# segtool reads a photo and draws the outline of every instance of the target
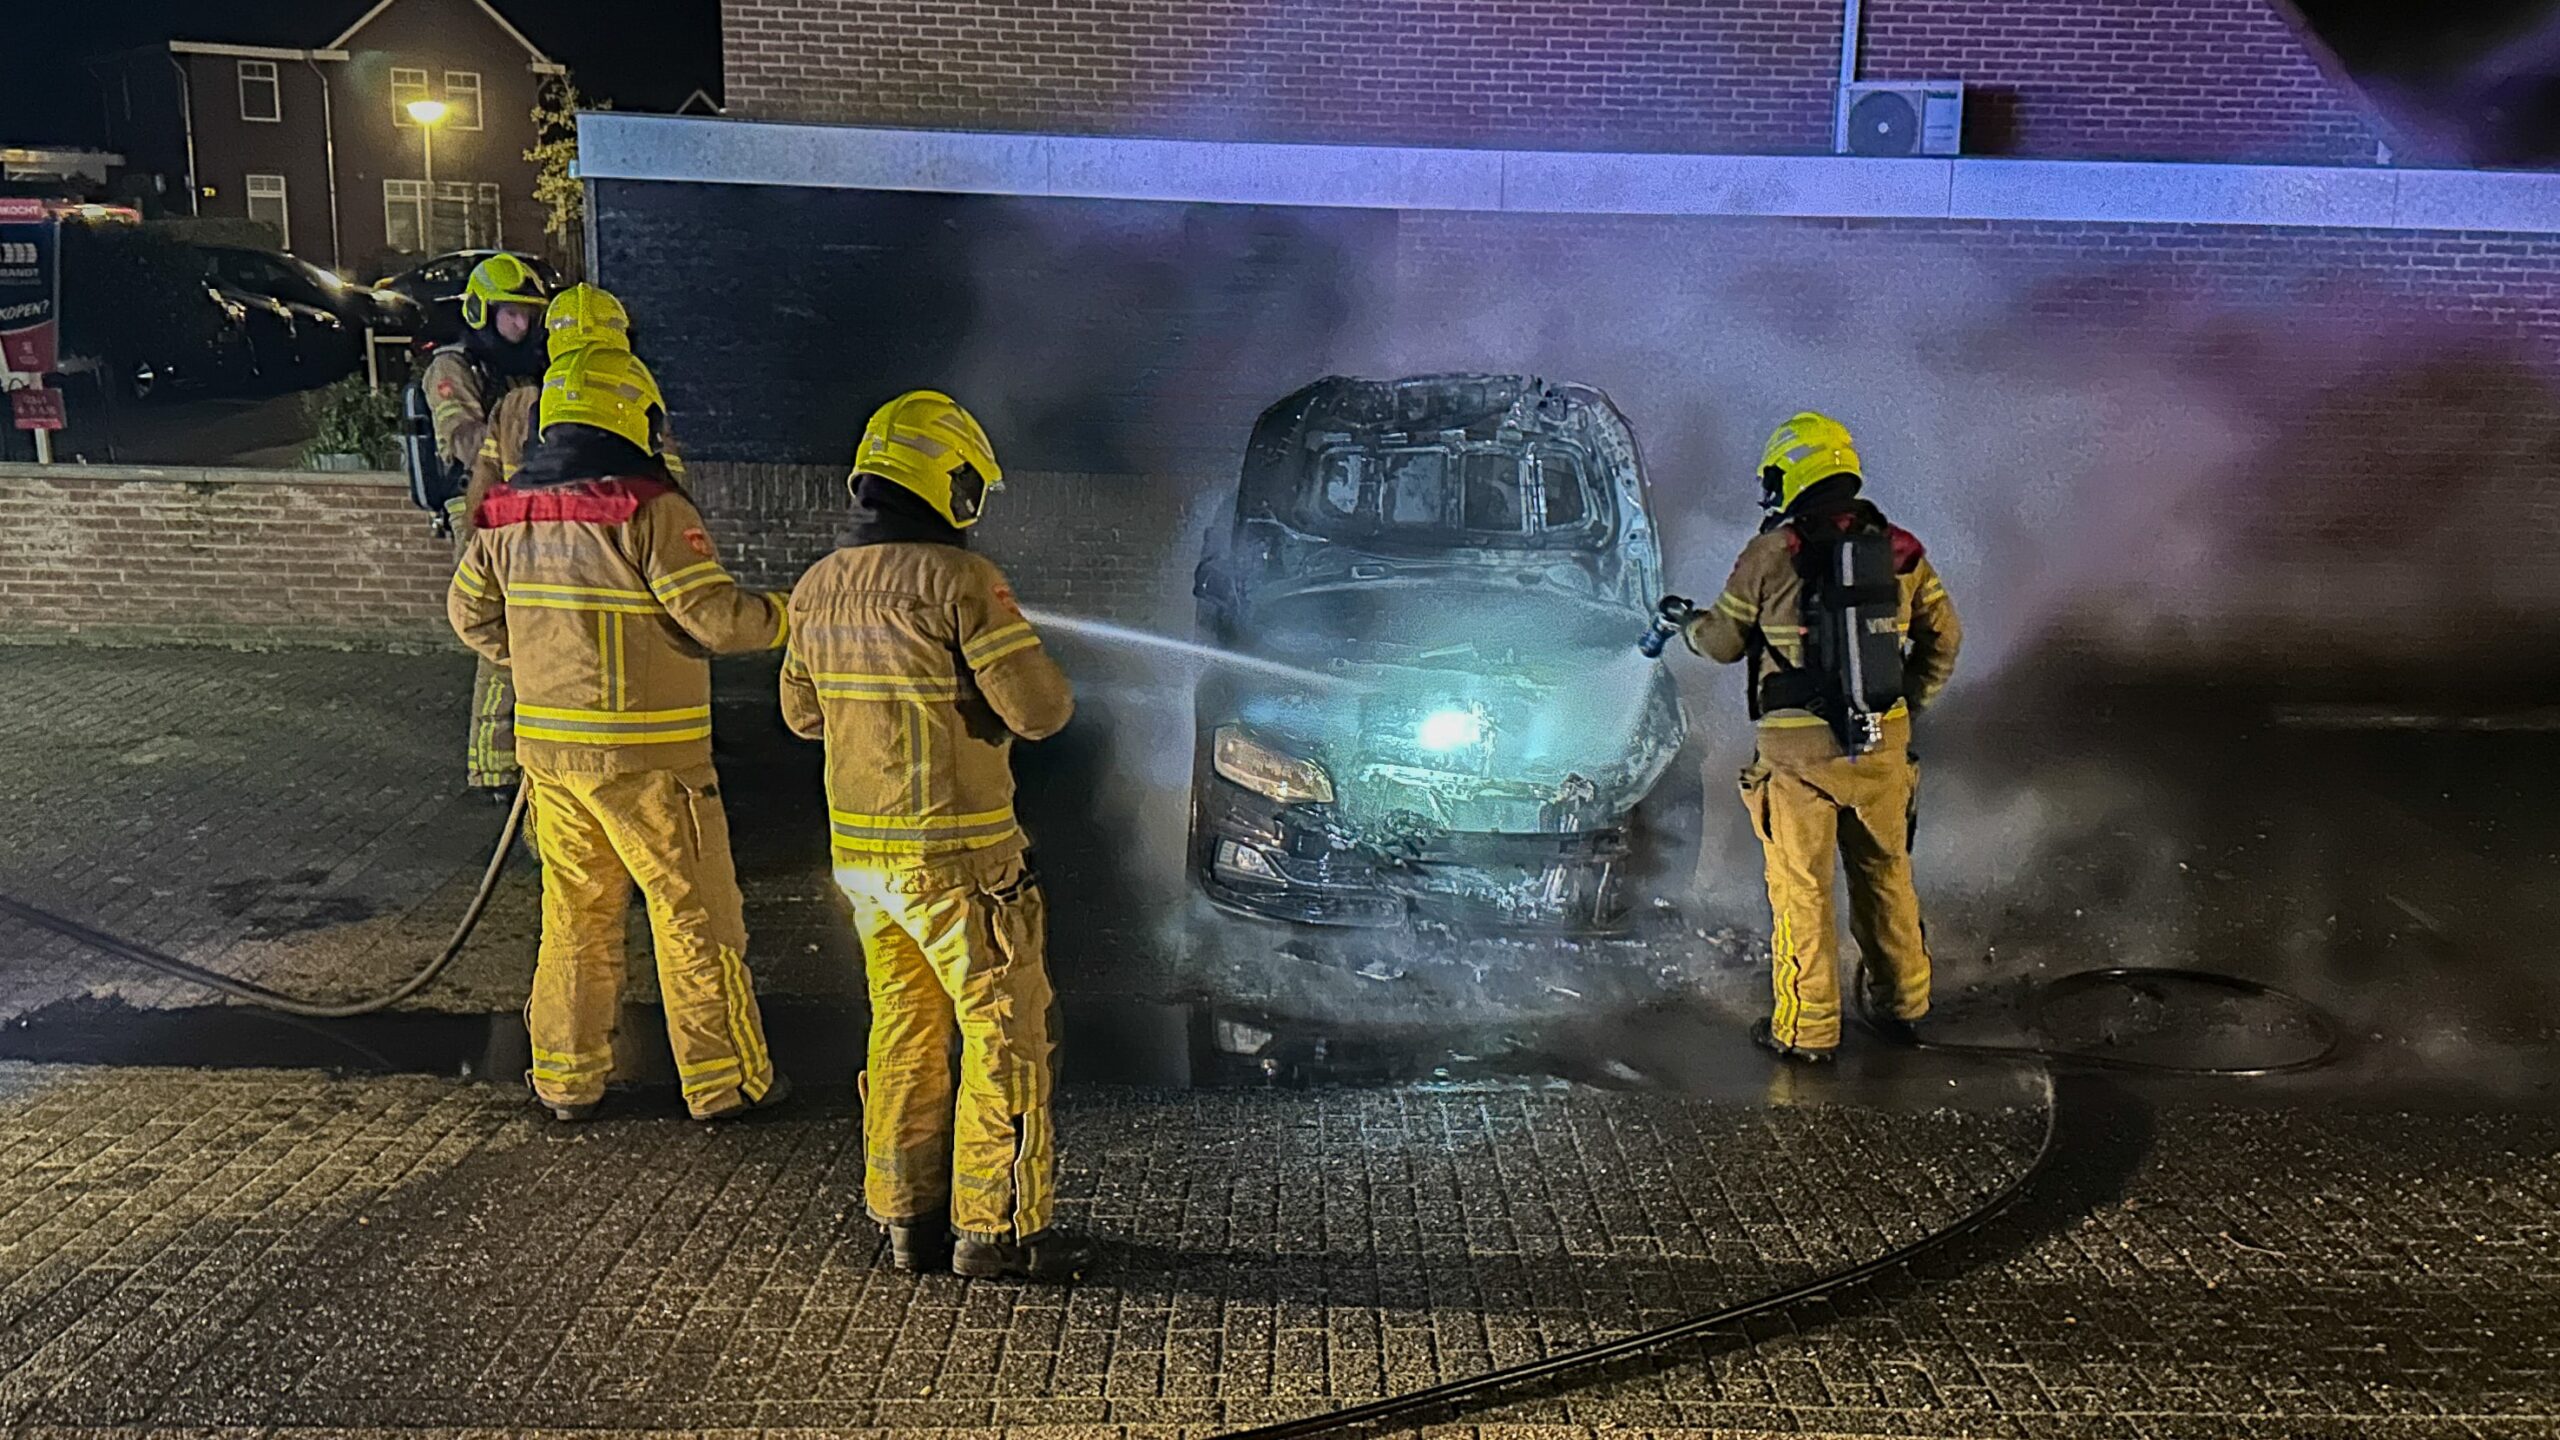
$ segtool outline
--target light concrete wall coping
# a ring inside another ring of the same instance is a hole
[[[2560,173],[1990,159],[1876,159],[1861,157],[1579,152],[1261,143],[868,128],[598,112],[580,116],[582,178],[1200,203],[1537,213],[2100,222],[2560,233]]]
[[[407,488],[407,478],[399,472],[252,468],[113,465],[66,463],[41,465],[25,462],[0,462],[0,482],[18,480],[128,482],[149,482],[198,485],[294,485],[314,487]]]

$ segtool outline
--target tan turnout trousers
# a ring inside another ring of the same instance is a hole
[[[613,1040],[625,982],[624,916],[635,879],[649,914],[667,1031],[686,1105],[697,1118],[716,1115],[763,1098],[775,1083],[745,954],[747,930],[713,766],[600,773],[558,770],[533,762],[525,767],[543,865],[543,926],[527,1018],[533,1049],[532,1084],[545,1103],[576,1105],[602,1100],[613,1065]]]
[[[887,867],[838,864],[835,879],[851,902],[865,957],[873,1022],[863,1083],[867,1210],[882,1224],[930,1224],[946,1215],[962,1238],[1004,1242],[1033,1238],[1050,1226],[1055,1187],[1050,1105],[1053,1052],[1049,1023],[1053,997],[1044,962],[1045,900],[1018,850]],[[956,1093],[949,1048],[956,1031],[960,1048]]]
[[[1835,918],[1834,871],[1846,863],[1852,931],[1867,970],[1872,1002],[1898,1019],[1918,1020],[1929,1010],[1931,973],[1910,857],[1918,771],[1908,749],[1908,723],[1898,718],[1887,723],[1885,744],[1863,757],[1771,760],[1766,750],[1741,777],[1740,795],[1764,851],[1767,889],[1772,912],[1772,1038],[1802,1049],[1829,1050],[1839,1044],[1841,1025],[1840,953]]]

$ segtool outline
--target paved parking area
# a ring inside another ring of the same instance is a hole
[[[821,1099],[768,1123],[715,1132],[648,1112],[573,1131],[546,1126],[500,1089],[427,1080],[9,1066],[0,1076],[0,1418],[20,1434],[414,1435],[608,1433],[1199,1435],[1454,1377],[1661,1323],[1891,1246],[1945,1220],[2016,1171],[2038,1134],[2031,1105],[1923,1111],[1736,1104],[1526,1084],[1318,1091],[1077,1091],[1062,1109],[1066,1218],[1109,1242],[1097,1275],[1063,1291],[890,1274],[854,1199],[859,1154],[848,1119]],[[2560,1393],[2548,1339],[2560,1324],[2560,1131],[2548,1117],[2332,1115],[2148,1106],[2100,1091],[2065,1098],[2082,1127],[2063,1170],[1995,1229],[1898,1282],[1452,1420],[1453,1434],[1788,1433],[1989,1437],[2516,1436],[2553,1433]]]
[[[1583,1025],[1510,1036],[1471,1013],[1435,1061],[1337,1086],[1174,1089],[1071,1083],[1061,1110],[1067,1217],[1108,1241],[1104,1270],[1066,1292],[890,1275],[860,1214],[851,1097],[820,1082],[771,1123],[705,1132],[642,1090],[607,1124],[567,1132],[539,1122],[510,1087],[397,1075],[0,1064],[0,1428],[33,1436],[1203,1436],[1533,1358],[1768,1290],[1939,1226],[2024,1164],[2042,1121],[2036,1097],[1997,1078],[1874,1071],[1815,1081],[1760,1065],[1712,1001],[1752,972],[1723,939],[1697,947],[1709,968],[1636,973],[1696,1009],[1616,1010],[1555,980],[1530,985]],[[2383,982],[2351,1031],[2360,1089],[2330,1075],[2257,1088],[2064,1086],[2064,1162],[2002,1223],[1890,1284],[1429,1425],[1430,1435],[1550,1440],[1692,1433],[2196,1440],[2560,1435],[2560,1126],[2550,1102],[2547,983],[2477,968],[2540,905],[2508,802],[2454,762],[2418,772],[2347,756],[2411,791],[2371,808],[2343,860],[2286,838],[2337,834],[2318,788],[2259,811],[2207,796],[2195,850],[2131,855],[2113,810],[2054,868],[2029,954],[2086,964],[2073,925],[2142,960],[2155,938],[2100,906],[2145,862],[2176,879],[2126,890],[2181,944],[2246,967],[2277,943]],[[457,792],[452,736],[465,668],[455,656],[10,649],[0,810],[13,817],[0,888],[252,979],[341,994],[388,985],[438,943],[476,873],[498,816]],[[768,735],[753,674],[721,720],[762,987],[782,1005],[844,999],[858,968],[826,880],[811,756]],[[1128,1012],[1170,984],[1143,901],[1096,878],[1109,853],[1085,843],[1056,860],[1063,988]],[[0,925],[0,1024],[85,996],[184,1012],[204,996]],[[534,931],[533,871],[517,869],[456,978],[423,1002],[472,1015],[520,1004]],[[1395,976],[1308,964],[1302,994],[1338,1012],[1460,1010],[1477,975]],[[1033,775],[1025,805],[1065,815],[1077,792]],[[1232,1085],[1252,1066],[1200,1069],[1198,1050],[1165,1068]],[[1209,1018],[1169,1007],[1142,1022],[1176,1031]],[[1957,905],[1945,933],[1999,933]],[[1086,1030],[1086,1052],[1143,1047]]]

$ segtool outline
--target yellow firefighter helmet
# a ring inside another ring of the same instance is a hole
[[[1850,431],[1837,420],[1810,410],[1793,416],[1772,434],[1764,451],[1761,474],[1765,500],[1772,508],[1783,509],[1791,505],[1809,487],[1838,474],[1863,475]]]
[[[629,350],[629,316],[623,304],[609,292],[594,284],[580,283],[564,289],[549,302],[544,319],[549,357],[555,360],[581,349],[599,344],[618,349]]]
[[[579,349],[552,362],[545,376],[539,403],[539,429],[544,431],[563,423],[584,424],[621,437],[651,455],[662,452],[664,401],[656,381],[647,367],[626,349],[598,344]]]
[[[469,275],[460,307],[465,325],[475,330],[488,327],[495,305],[522,304],[541,307],[549,302],[548,286],[528,263],[512,253],[500,252],[477,264]]]
[[[891,400],[872,415],[859,444],[851,478],[873,474],[915,493],[954,527],[967,528],[982,516],[986,492],[1002,486],[1002,472],[984,429],[970,413],[950,397],[937,391],[915,390]]]

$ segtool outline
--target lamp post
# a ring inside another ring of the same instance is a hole
[[[435,130],[449,115],[449,107],[443,102],[432,99],[419,99],[407,103],[406,112],[421,130],[424,166],[425,202],[423,207],[421,243],[425,252],[434,253],[437,247],[432,233],[435,199],[435,186],[433,162],[433,135]]]

